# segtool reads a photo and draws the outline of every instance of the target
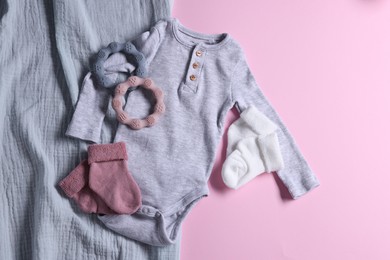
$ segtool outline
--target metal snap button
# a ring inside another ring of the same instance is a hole
[[[190,78],[191,81],[195,81],[196,80],[196,76],[195,75],[191,75]]]
[[[199,67],[199,63],[195,62],[195,64],[194,62],[192,66],[195,70],[196,69]]]
[[[203,51],[198,50],[197,52],[196,50],[196,56],[200,57],[200,55],[201,57],[203,53],[201,52]]]

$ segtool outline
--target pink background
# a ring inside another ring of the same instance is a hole
[[[270,173],[262,175],[238,191],[226,189],[220,176],[221,162],[225,156],[226,135],[223,143],[209,184],[210,196],[199,203],[184,221],[181,254],[183,260],[241,260],[278,259],[298,260],[363,259],[390,260],[390,172],[388,164],[390,157],[390,1],[382,0],[227,0],[175,0],[174,15],[187,27],[203,33],[229,32],[244,48],[251,68],[263,91],[284,120],[319,179],[322,185],[296,201],[286,199],[286,191]],[[228,120],[229,125],[234,119],[235,115],[231,113]]]

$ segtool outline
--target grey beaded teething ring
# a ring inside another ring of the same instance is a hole
[[[146,60],[143,54],[137,50],[135,46],[130,42],[123,43],[111,42],[106,48],[102,48],[98,53],[95,61],[92,66],[92,73],[96,79],[99,85],[104,86],[102,87],[109,88],[114,87],[117,83],[109,78],[104,74],[104,63],[110,55],[114,53],[121,52],[134,56],[137,63],[137,67],[135,71],[135,75],[141,77],[146,77],[147,73],[146,66]]]
[[[145,127],[149,127],[154,125],[162,114],[165,112],[164,96],[162,90],[154,84],[152,80],[148,78],[146,79],[135,76],[130,76],[128,80],[118,85],[115,90],[115,95],[112,101],[112,106],[116,112],[118,121],[129,126],[134,130],[138,130]],[[128,114],[123,110],[122,98],[130,87],[136,87],[141,86],[151,91],[156,99],[156,103],[153,110],[154,112],[145,118],[144,119],[130,118]]]

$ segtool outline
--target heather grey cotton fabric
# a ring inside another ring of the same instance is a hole
[[[179,243],[166,247],[154,247],[136,242],[116,234],[104,227],[95,215],[86,215],[56,187],[57,182],[67,175],[86,155],[86,143],[65,136],[65,131],[73,113],[73,108],[77,101],[82,80],[89,68],[89,58],[98,50],[113,41],[126,41],[146,30],[158,20],[169,16],[170,12],[169,2],[164,0],[130,0],[104,1],[88,0],[66,1],[37,0],[33,1],[19,0],[1,0],[0,6],[0,169],[0,259],[40,259],[44,260],[65,259],[179,259]]]
[[[95,143],[107,143],[111,142],[116,130],[118,123],[116,119],[115,112],[111,106],[112,97],[113,93],[113,89],[105,88],[94,82],[96,82],[91,72],[88,72],[83,80],[82,87],[78,100],[77,107],[73,115],[72,120],[69,125],[66,134],[70,136],[76,136],[80,139],[94,142]],[[119,52],[108,57],[103,66],[105,72],[104,75],[110,82],[122,82],[128,78],[135,69],[135,65],[128,63],[126,55]],[[104,125],[104,120],[112,122],[106,125],[105,131],[101,131]],[[79,127],[83,125],[92,126],[94,127]]]
[[[260,91],[245,61],[245,57],[238,43],[227,34],[213,35],[205,35],[193,32],[187,29],[174,19],[158,22],[150,31],[143,34],[133,41],[137,48],[144,53],[147,60],[147,66],[150,76],[163,91],[165,95],[166,112],[153,127],[135,131],[124,125],[119,125],[113,142],[124,141],[127,145],[129,169],[141,190],[143,206],[134,215],[108,215],[99,217],[107,227],[127,237],[154,245],[167,245],[175,241],[182,222],[192,206],[200,199],[208,194],[207,182],[211,172],[218,144],[221,138],[226,114],[234,106],[242,112],[252,104],[279,126],[278,134],[285,166],[278,174],[295,199],[318,185],[318,181],[310,169],[281,120]],[[67,133],[72,136],[98,142],[95,132],[100,130],[100,123],[105,115],[105,111],[95,110],[89,113],[85,112],[92,101],[84,102],[80,100]],[[124,111],[136,117],[142,117],[149,114],[150,104],[147,93],[140,90],[129,93]]]

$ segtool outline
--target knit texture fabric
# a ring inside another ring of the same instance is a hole
[[[141,204],[141,194],[138,186],[128,169],[127,164],[127,156],[125,143],[119,142],[120,143],[97,145],[92,145],[88,147],[88,161],[90,165],[90,169],[89,184],[91,189],[98,194],[103,201],[114,211],[119,214],[132,214],[140,208]]]
[[[277,171],[283,168],[283,162],[277,135],[278,127],[262,113],[253,106],[251,106],[240,114],[240,118],[231,125],[228,130],[228,134],[227,157],[222,168],[222,177],[225,184],[230,188],[237,189],[244,185],[263,172],[268,172]]]
[[[106,216],[99,217],[107,227],[127,237],[154,245],[166,245],[175,242],[183,220],[197,201],[208,194],[207,182],[211,172],[217,148],[222,136],[226,113],[234,106],[241,112],[253,105],[279,127],[278,137],[285,166],[278,174],[293,196],[298,197],[319,184],[289,133],[258,87],[246,63],[244,54],[238,43],[227,34],[207,35],[194,32],[186,28],[175,19],[170,19],[159,22],[152,28],[133,41],[138,50],[144,53],[149,75],[163,91],[166,108],[163,120],[154,126],[136,131],[130,131],[128,126],[120,124],[117,129],[114,142],[124,141],[128,146],[129,168],[140,188],[142,195],[142,205],[139,211],[132,215]],[[102,121],[107,110],[107,101],[99,99],[94,87],[84,87],[75,112],[67,132],[77,138],[93,139],[99,141],[86,133],[98,133],[101,128],[98,122]],[[141,90],[132,92],[128,97],[124,111],[135,117],[145,117],[150,111],[150,94]],[[89,106],[102,105],[105,109],[93,109]]]
[[[103,142],[104,143],[113,142],[113,136],[112,132],[115,132],[118,122],[114,111],[109,104],[113,103],[112,93],[110,89],[103,88],[97,84],[96,85],[91,72],[88,72],[85,76],[81,88],[77,108],[73,114],[72,120],[68,126],[66,134],[70,136],[78,136],[80,139],[90,141],[97,143]],[[114,53],[104,62],[104,72],[106,77],[113,81],[123,81],[128,78],[135,69],[134,65],[128,63],[125,55],[121,53]],[[105,117],[93,115],[97,112],[105,114]],[[85,125],[92,126],[94,127],[79,127],[81,125]]]
[[[132,214],[141,206],[141,195],[138,187],[127,168],[127,161],[126,147],[124,143],[114,143],[116,144],[94,145],[88,147],[88,159],[81,162],[69,175],[59,182],[59,185],[68,197],[74,199],[81,209],[83,211],[87,213],[112,214]]]

